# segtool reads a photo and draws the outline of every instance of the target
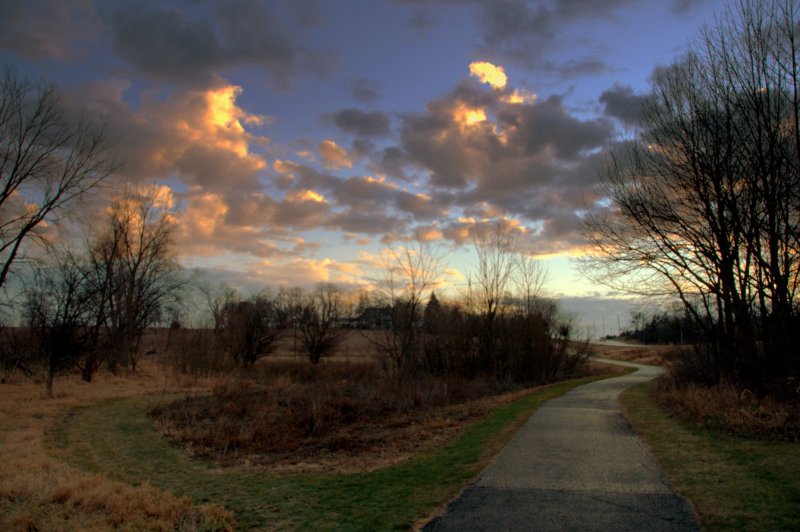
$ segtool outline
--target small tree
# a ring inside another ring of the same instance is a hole
[[[344,330],[341,326],[341,321],[347,314],[341,291],[334,285],[325,282],[305,298],[300,315],[300,330],[302,344],[312,364],[318,364],[322,357],[331,355],[336,349],[344,337]]]
[[[53,381],[58,372],[81,364],[82,360],[93,351],[89,330],[89,324],[91,293],[85,270],[69,252],[57,260],[35,268],[30,282],[25,285],[25,313],[32,334],[44,358],[47,371],[46,389],[49,396],[53,397]]]
[[[230,357],[237,363],[250,367],[259,359],[271,353],[281,332],[277,319],[277,312],[273,301],[265,294],[260,294],[243,301],[233,301],[226,304],[223,310],[224,320],[222,331],[224,342]]]

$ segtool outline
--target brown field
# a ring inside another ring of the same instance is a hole
[[[628,347],[623,347],[599,343],[590,345],[596,355],[606,358],[644,364],[663,366],[667,366],[680,356],[681,350],[687,347],[668,345],[639,345]]]

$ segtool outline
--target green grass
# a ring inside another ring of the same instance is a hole
[[[708,530],[748,530],[759,531],[800,530],[800,445],[788,443],[740,438],[697,428],[674,419],[652,401],[650,393],[654,380],[627,390],[621,397],[626,416],[651,449],[677,491],[689,499],[700,516],[703,527]]]
[[[147,414],[150,408],[166,397],[144,397],[103,402],[75,410],[49,434],[49,442],[56,456],[79,468],[92,472],[102,472],[114,479],[137,485],[144,483],[180,495],[189,495],[196,503],[213,502],[232,510],[243,529],[260,528],[316,530],[395,530],[408,529],[453,497],[481,472],[488,456],[499,451],[540,404],[596,377],[551,386],[498,409],[486,419],[470,426],[447,446],[399,465],[364,474],[294,475],[277,475],[235,468],[222,468],[188,457],[157,434]]]

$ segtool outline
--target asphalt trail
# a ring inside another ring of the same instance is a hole
[[[609,361],[639,368],[633,374],[594,382],[574,389],[561,397],[549,401],[539,408],[477,482],[447,506],[445,514],[432,520],[424,527],[423,531],[500,531],[505,530],[548,531],[580,530],[695,531],[700,530],[689,502],[675,493],[648,449],[623,416],[618,396],[622,390],[657,376],[662,370],[657,367]]]

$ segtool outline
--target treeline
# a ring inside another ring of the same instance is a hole
[[[626,339],[634,340],[646,344],[658,344],[663,345],[670,344],[679,345],[694,344],[705,341],[703,331],[695,322],[691,315],[680,309],[675,309],[671,311],[657,312],[649,316],[644,312],[634,312],[631,317],[631,329],[621,332],[620,337]]]
[[[387,266],[371,280],[371,291],[353,292],[326,282],[310,290],[284,287],[243,297],[233,288],[194,282],[175,260],[174,213],[170,206],[159,202],[157,190],[126,190],[113,200],[102,223],[96,224],[83,247],[64,249],[53,247],[22,276],[22,287],[14,308],[22,326],[2,329],[0,360],[6,372],[45,373],[48,393],[52,394],[54,378],[60,373],[77,369],[88,382],[102,366],[115,374],[134,372],[142,356],[152,353],[174,373],[197,376],[250,368],[260,359],[274,353],[281,339],[291,338],[294,352],[315,364],[336,352],[347,334],[361,334],[389,375],[407,376],[422,373],[470,378],[487,376],[519,383],[548,382],[572,371],[584,360],[571,344],[573,330],[570,321],[559,313],[555,304],[538,296],[545,277],[537,262],[517,249],[513,227],[499,223],[474,236],[478,266],[466,292],[456,301],[441,301],[433,292],[445,267],[442,258],[427,243],[405,239],[386,251]]]

